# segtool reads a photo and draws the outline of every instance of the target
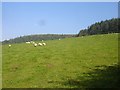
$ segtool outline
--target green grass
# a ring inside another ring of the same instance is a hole
[[[0,42],[0,89],[2,89],[2,46]]]
[[[117,82],[117,73],[116,75],[117,70],[115,67],[117,66],[118,60],[118,34],[107,34],[105,35],[97,35],[74,38],[68,38],[60,40],[57,40],[45,41],[47,45],[42,47],[35,47],[30,44],[20,43],[22,44],[12,44],[11,48],[8,47],[8,45],[3,45],[2,50],[2,65],[3,75],[2,80],[3,88],[76,88],[80,88],[105,87],[118,87]]]

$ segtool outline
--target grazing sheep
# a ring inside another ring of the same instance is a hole
[[[35,44],[35,42],[32,42],[32,44]]]
[[[9,49],[11,47],[10,43],[9,45]]]
[[[32,44],[35,46],[33,47],[37,47],[37,44],[36,43]]]
[[[59,40],[61,40],[60,38]]]
[[[45,43],[41,43],[45,46],[47,44]]]
[[[31,44],[35,44],[35,42],[31,41]]]
[[[30,42],[25,42],[28,44],[30,44]]]
[[[42,42],[44,41],[43,39]]]
[[[42,46],[42,43],[38,43],[39,46]]]
[[[32,43],[34,41],[29,41]]]
[[[35,42],[34,41],[30,41],[30,43],[34,44]]]

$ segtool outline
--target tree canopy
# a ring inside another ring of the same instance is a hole
[[[119,33],[120,31],[119,29],[120,25],[120,19],[118,18],[114,18],[112,19],[99,22],[97,22],[94,24],[93,24],[86,29],[80,30],[80,33],[79,31],[78,36],[82,36],[89,35],[101,34],[114,33]]]

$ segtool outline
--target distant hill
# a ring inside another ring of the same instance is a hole
[[[2,44],[15,43],[20,43],[28,41],[34,41],[47,40],[53,40],[61,38],[61,39],[64,38],[74,37],[77,35],[73,34],[39,34],[35,35],[32,35],[22,36],[12,39],[3,41]]]
[[[86,29],[80,30],[80,33],[79,31],[78,36],[82,36],[89,35],[101,34],[114,33],[119,33],[120,32],[119,28],[120,30],[119,26],[120,28],[120,18],[114,18],[112,19],[99,22],[97,22],[94,24],[93,24]]]

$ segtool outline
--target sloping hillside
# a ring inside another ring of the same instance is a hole
[[[11,48],[9,48],[7,44],[2,47],[3,48],[2,59],[3,57],[2,63],[3,61],[3,88],[79,88],[87,88],[98,87],[96,88],[105,87],[109,88],[114,87],[119,87],[118,83],[119,73],[117,64],[118,62],[118,34],[105,34],[103,35],[96,35],[81,37],[73,38],[69,38],[58,40],[53,40],[45,41],[47,45],[45,46],[41,46],[35,47],[31,44],[22,43],[20,44],[12,44]]]

